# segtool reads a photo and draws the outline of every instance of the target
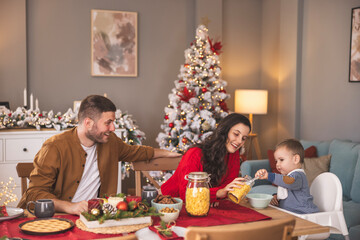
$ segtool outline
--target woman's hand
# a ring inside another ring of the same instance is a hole
[[[219,198],[225,198],[228,192],[228,191],[232,191],[235,188],[239,188],[238,184],[239,185],[243,185],[245,180],[245,179],[241,177],[237,177],[239,178],[236,178],[224,188],[223,189],[219,189],[216,193],[216,197]]]
[[[268,179],[268,173],[266,169],[261,169],[257,171],[255,175],[255,177],[258,177],[260,179]]]

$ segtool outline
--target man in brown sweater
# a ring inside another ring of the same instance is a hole
[[[18,207],[25,208],[27,202],[39,199],[53,199],[56,211],[72,214],[79,214],[84,211],[88,210],[87,200],[106,194],[115,194],[117,189],[118,169],[118,161],[124,161],[128,162],[137,161],[149,161],[153,158],[166,157],[178,157],[180,154],[147,146],[129,145],[116,136],[114,124],[116,107],[109,99],[98,95],[92,95],[85,98],[81,104],[78,115],[79,125],[75,128],[52,137],[45,142],[40,150],[36,155],[34,161],[34,169],[30,175],[29,187],[20,200]]]

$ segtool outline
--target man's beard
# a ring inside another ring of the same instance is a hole
[[[94,127],[90,130],[85,133],[85,136],[89,139],[95,143],[103,143],[107,141],[104,141],[102,136],[104,135],[102,133],[98,133],[97,135],[97,128],[94,124]]]

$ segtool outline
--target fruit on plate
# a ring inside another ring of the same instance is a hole
[[[127,211],[128,209],[128,203],[124,201],[119,202],[117,203],[116,207],[118,210]]]
[[[7,211],[6,210],[6,206],[2,205],[4,206],[0,206],[0,217],[7,217],[8,215]]]

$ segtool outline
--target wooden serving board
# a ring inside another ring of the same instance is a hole
[[[100,224],[98,220],[92,221],[88,221],[84,216],[80,214],[80,219],[84,224],[87,228],[101,228],[105,227],[124,226],[128,225],[147,224],[151,224],[151,216],[142,217],[132,218],[128,218],[116,220],[105,220],[104,223]]]

